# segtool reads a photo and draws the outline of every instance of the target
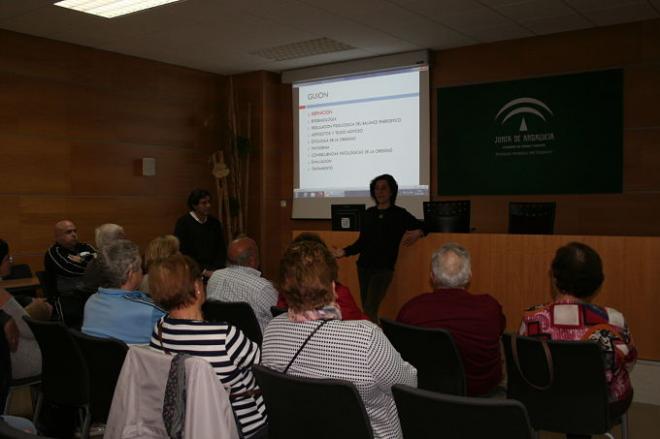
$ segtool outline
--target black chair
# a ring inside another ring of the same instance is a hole
[[[288,310],[287,308],[282,308],[275,306],[271,306],[270,309],[273,318],[285,313],[289,311]]]
[[[427,390],[457,395],[466,395],[466,380],[462,360],[459,352],[450,333],[442,329],[417,327],[396,322],[382,317],[381,322],[383,331],[396,350],[400,353],[403,359],[411,364],[417,369],[418,377],[418,388]]]
[[[27,317],[23,317],[32,331],[39,345],[42,355],[42,380],[41,389],[34,415],[34,423],[38,423],[42,406],[45,401],[61,406],[74,408],[78,411],[81,433],[81,437],[85,439],[89,436],[89,429],[91,424],[89,372],[83,354],[66,326],[60,322],[47,322],[37,321]]]
[[[414,388],[398,384],[391,387],[405,439],[422,439],[435,438],[452,439],[485,438],[530,439],[534,436],[525,407],[519,401],[448,395]]]
[[[10,267],[10,274],[3,279],[7,280],[16,279],[23,279],[32,277],[32,272],[30,266],[27,264],[15,264]],[[20,295],[24,296],[37,297],[37,287],[33,286],[24,286],[20,287],[7,288],[7,291],[16,296]]]
[[[372,428],[365,408],[358,392],[352,383],[341,380],[306,378],[287,375],[259,365],[253,365],[253,371],[262,391],[267,409],[269,426],[269,439],[308,439],[312,436],[316,439],[335,439],[339,438],[364,439],[373,438]],[[319,421],[331,413],[341,418],[327,425]]]
[[[4,330],[4,325],[0,325],[0,369],[3,373],[0,373],[0,414],[4,413],[7,400],[9,395],[12,378],[11,365],[11,355],[8,343],[7,342]]]
[[[460,200],[458,201],[432,201],[423,203],[424,220],[427,230],[431,232],[460,233],[470,233],[470,220],[471,204],[469,200]]]
[[[260,346],[262,342],[262,335],[260,327],[253,310],[247,302],[223,302],[215,300],[207,300],[202,307],[205,319],[211,322],[227,322],[237,327],[251,340],[255,342]]]
[[[554,234],[554,227],[556,206],[556,202],[509,202],[509,218],[508,233],[513,234]]]
[[[541,339],[503,334],[508,377],[508,397],[522,402],[526,406],[533,429],[565,433],[591,435],[607,433],[614,425],[622,422],[623,437],[628,438],[626,415],[610,413],[608,398],[609,392],[605,377],[603,354],[598,345],[592,342],[552,341],[545,342]],[[517,353],[513,350],[512,340],[515,340]],[[543,346],[547,342],[548,354]]]
[[[90,406],[92,422],[106,423],[110,409],[116,385],[128,348],[124,342],[110,338],[100,338],[84,334],[75,330],[69,330],[81,351],[86,362],[90,378]]]

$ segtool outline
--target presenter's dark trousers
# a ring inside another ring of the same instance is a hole
[[[358,266],[358,275],[360,286],[360,292],[363,310],[372,322],[379,323],[378,314],[378,310],[381,303],[391,282],[393,275],[393,270],[378,268],[368,268]]]

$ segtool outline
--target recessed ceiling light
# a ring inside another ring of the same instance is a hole
[[[124,15],[178,1],[181,0],[64,0],[56,3],[54,5],[86,13],[91,14],[107,18],[111,18]]]

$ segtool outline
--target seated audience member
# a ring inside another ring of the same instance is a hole
[[[0,288],[0,323],[4,328],[5,335],[10,351],[12,375],[13,380],[34,376],[41,373],[41,353],[37,342],[31,330],[22,317],[28,315],[39,320],[49,320],[53,308],[43,299],[26,298],[31,302],[26,309],[21,306],[13,296],[5,290]],[[6,241],[0,239],[0,278],[4,277],[10,273],[9,252],[9,247]]]
[[[258,345],[247,338],[240,329],[226,323],[212,323],[205,321],[202,311],[202,305],[207,298],[200,268],[189,256],[175,255],[166,259],[156,261],[150,268],[149,272],[151,293],[155,301],[168,311],[167,315],[158,322],[153,331],[150,346],[154,349],[170,353],[183,353],[202,357],[212,365],[219,379],[227,389],[238,426],[244,437],[253,439],[266,437],[267,429],[266,409],[258,386],[252,373],[251,366],[260,361],[260,351]]]
[[[47,276],[48,288],[52,293],[56,291],[60,293],[73,291],[81,286],[80,280],[84,273],[88,263],[94,258],[96,251],[93,247],[88,244],[79,242],[77,231],[75,224],[68,220],[62,220],[55,224],[54,230],[55,244],[51,246],[44,256],[44,265]]]
[[[242,237],[231,242],[227,251],[228,267],[215,271],[209,279],[207,287],[207,295],[209,299],[214,299],[226,302],[247,302],[253,310],[263,332],[272,318],[270,308],[277,303],[277,292],[270,281],[262,277],[259,269],[259,250],[255,241],[248,237]]]
[[[471,294],[467,289],[471,279],[471,258],[468,250],[459,244],[447,243],[434,252],[432,259],[431,281],[434,291],[415,297],[403,306],[398,315],[397,320],[402,323],[421,327],[446,329],[450,332],[455,341],[462,358],[466,375],[467,393],[471,396],[489,394],[503,380],[500,338],[505,328],[505,319],[500,304],[488,294]]]
[[[341,321],[341,312],[337,306],[334,288],[337,269],[335,258],[325,245],[312,241],[293,242],[286,251],[280,263],[281,290],[290,306],[288,312],[273,319],[266,329],[262,346],[262,364],[274,370],[296,376],[347,380],[355,385],[363,401],[376,438],[401,438],[402,434],[395,405],[390,389],[393,384],[417,385],[417,370],[402,359],[377,325],[365,320]],[[336,415],[341,417],[341,407]],[[302,345],[309,337],[309,343]]]
[[[362,312],[356,303],[348,287],[335,280],[336,302],[341,312],[343,320],[369,320],[368,316]],[[315,241],[327,247],[326,243],[323,240],[318,234],[309,232],[302,232],[292,242],[311,241]],[[277,307],[280,308],[288,308],[288,305],[284,295],[280,293],[278,298]],[[335,274],[333,278],[337,279],[339,274]]]
[[[148,344],[154,324],[164,315],[163,311],[154,304],[148,296],[137,290],[142,280],[141,259],[138,246],[129,240],[118,240],[100,249],[97,262],[101,273],[101,285],[96,293],[89,298],[85,305],[82,332],[99,337],[112,337],[123,341],[128,344]]]
[[[96,248],[99,249],[117,240],[126,238],[125,232],[122,226],[116,224],[110,223],[105,223],[95,229],[95,240]]]
[[[139,290],[150,295],[148,277],[148,270],[154,262],[164,259],[179,253],[179,249],[180,245],[177,237],[173,235],[164,235],[155,238],[149,242],[144,255],[144,270],[146,274],[144,276]]]
[[[624,413],[631,403],[633,392],[629,375],[637,357],[637,352],[623,315],[615,309],[599,306],[591,303],[597,295],[604,280],[601,258],[595,250],[583,243],[573,242],[558,249],[552,262],[550,272],[552,279],[552,303],[533,307],[526,311],[519,331],[520,335],[535,336],[553,340],[596,341],[604,352],[606,381],[609,385],[609,398],[611,406],[611,415]],[[577,438],[590,436],[566,435]]]

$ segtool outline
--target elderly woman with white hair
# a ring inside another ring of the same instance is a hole
[[[120,239],[100,248],[97,261],[101,276],[101,284],[97,292],[88,299],[85,305],[82,331],[87,334],[100,337],[110,337],[118,339],[130,344],[149,344],[152,330],[155,324],[165,313],[145,294],[137,290],[142,280],[142,263],[138,246],[129,240]]]
[[[399,322],[411,325],[430,328],[440,328],[448,330],[454,339],[461,354],[466,373],[467,393],[472,396],[489,394],[494,392],[502,379],[502,365],[500,345],[500,337],[505,328],[505,319],[500,304],[488,294],[471,294],[468,290],[472,275],[470,254],[467,249],[457,243],[447,243],[434,252],[432,259],[431,283],[434,291],[415,297],[403,306],[397,318]]]

